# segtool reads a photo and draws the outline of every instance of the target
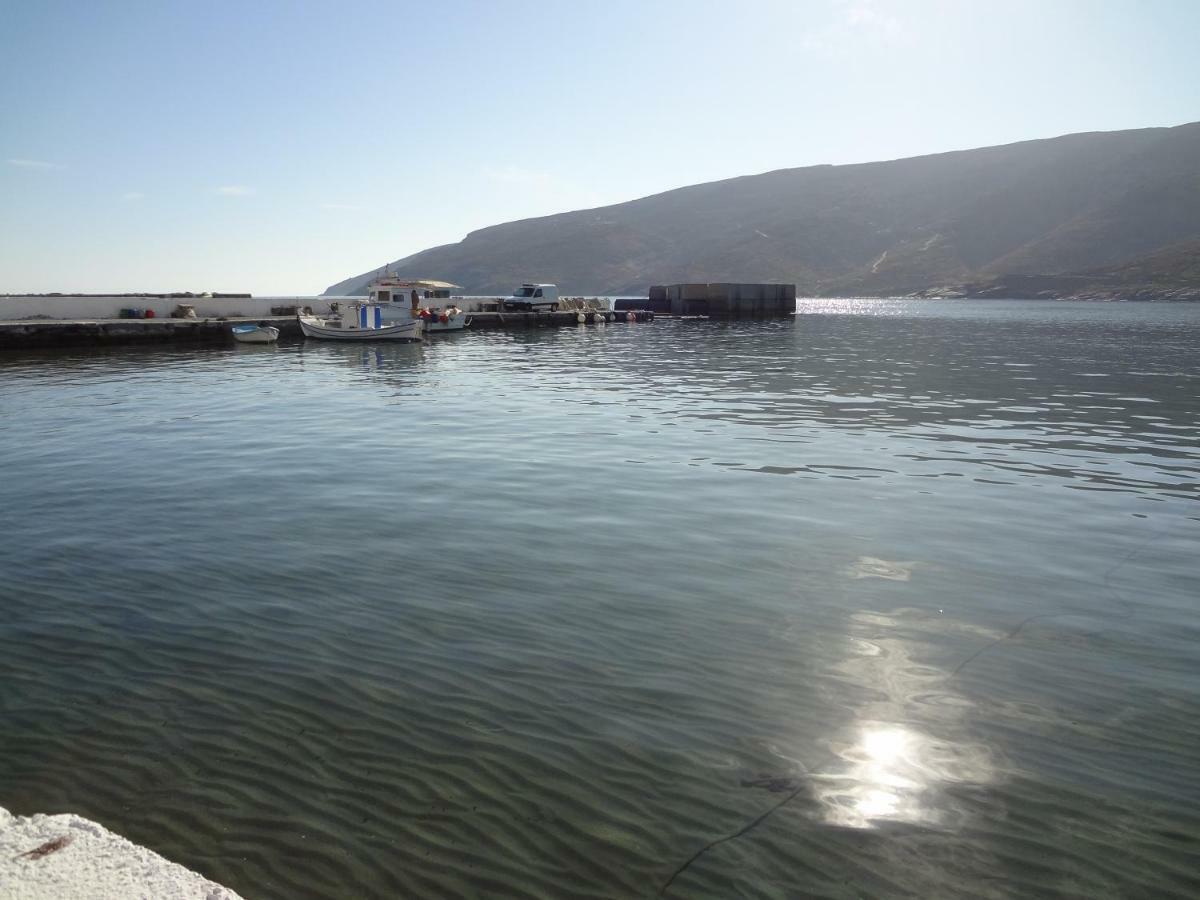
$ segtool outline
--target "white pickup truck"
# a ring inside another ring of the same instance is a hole
[[[553,284],[545,284],[525,283],[514,290],[513,295],[505,300],[503,305],[503,309],[528,311],[548,309],[552,311],[557,310],[559,297],[557,286]]]

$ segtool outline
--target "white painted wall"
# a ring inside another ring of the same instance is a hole
[[[68,320],[86,320],[118,318],[122,308],[152,309],[157,318],[168,317],[178,304],[192,305],[199,318],[242,315],[252,317],[268,317],[272,306],[310,306],[316,314],[328,313],[330,301],[348,298],[328,297],[294,297],[213,298],[209,297],[177,298],[98,296],[0,296],[0,320],[18,320],[39,317]]]
[[[239,315],[249,317],[270,317],[271,306],[309,306],[318,315],[329,313],[331,301],[364,300],[364,296],[350,297],[326,296],[295,296],[232,298],[195,297],[191,298],[162,298],[147,296],[80,296],[74,295],[42,296],[0,295],[0,321],[39,318],[70,320],[117,319],[122,308],[153,309],[156,318],[168,317],[179,304],[192,305],[199,318],[230,317]],[[451,302],[468,312],[476,312],[498,298],[496,297],[455,297],[450,300],[422,300],[422,306],[441,306]],[[604,309],[611,309],[611,298],[588,298],[588,302]],[[408,300],[396,304],[408,309]]]

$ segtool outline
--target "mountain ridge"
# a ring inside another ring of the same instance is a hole
[[[555,282],[565,294],[643,294],[653,282],[793,281],[801,295],[987,294],[1008,280],[1042,276],[1087,275],[1094,290],[1104,287],[1104,271],[1139,260],[1152,266],[1156,252],[1200,238],[1200,122],[1172,127],[1084,133],[876,162],[787,168],[672,189],[612,205],[511,221],[471,231],[462,241],[425,249],[389,264],[394,273],[456,282],[469,293],[505,293],[522,281]],[[378,269],[330,285],[325,294],[361,294]],[[1164,290],[1200,289],[1181,265],[1178,278],[1157,284]]]

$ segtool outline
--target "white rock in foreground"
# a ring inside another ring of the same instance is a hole
[[[70,814],[16,817],[0,807],[0,896],[8,900],[136,900],[140,898],[186,898],[190,900],[243,900],[237,894],[110,831],[95,822]],[[42,855],[33,854],[41,848],[46,848]]]

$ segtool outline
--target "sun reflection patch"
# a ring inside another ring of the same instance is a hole
[[[911,742],[911,735],[901,728],[886,728],[866,732],[862,740],[862,747],[868,756],[882,765],[894,762],[903,757],[905,749]]]
[[[923,749],[929,742],[923,736],[907,727],[871,722],[861,728],[858,742],[843,749],[839,755],[850,765],[848,771],[828,777],[821,793],[828,806],[830,822],[849,827],[869,827],[873,820],[888,819],[915,821],[928,818],[920,800],[928,785],[930,771],[922,759]]]
[[[869,791],[868,793],[857,801],[855,811],[861,815],[864,820],[890,817],[896,814],[900,801],[899,797],[895,794],[880,790]]]
[[[826,822],[844,827],[867,828],[884,821],[947,825],[964,813],[943,788],[952,783],[988,784],[995,776],[990,748],[973,739],[968,725],[969,701],[953,690],[948,673],[918,658],[908,634],[915,623],[929,627],[919,610],[884,613],[863,610],[851,618],[858,635],[848,635],[847,657],[837,668],[838,676],[866,700],[855,710],[857,720],[832,748],[838,760],[814,777],[815,790]]]
[[[853,579],[876,578],[898,581],[910,581],[914,567],[919,564],[915,561],[889,561],[873,557],[861,556],[847,569],[847,575]]]

